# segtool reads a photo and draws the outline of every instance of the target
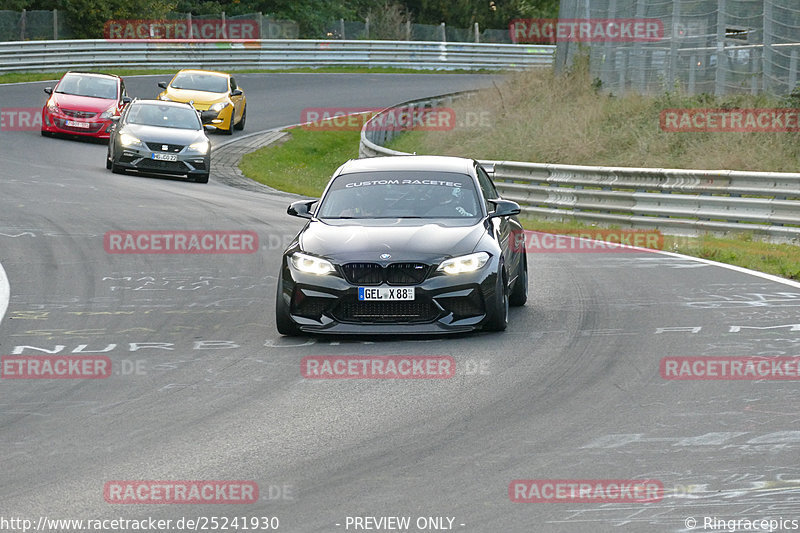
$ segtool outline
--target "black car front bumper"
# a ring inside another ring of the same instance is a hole
[[[282,286],[279,294],[288,306],[290,317],[302,331],[309,333],[352,334],[419,334],[473,331],[480,328],[487,319],[487,303],[493,300],[497,284],[497,262],[494,258],[477,272],[452,275],[434,272],[436,266],[431,266],[425,279],[418,283],[377,283],[360,284],[351,282],[341,266],[337,267],[337,274],[317,275],[300,272],[284,256],[282,270]],[[412,301],[358,301],[358,286],[381,287],[414,286],[416,298]]]

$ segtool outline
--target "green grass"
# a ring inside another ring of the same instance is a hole
[[[468,73],[473,74],[491,72],[483,70],[434,70],[428,69],[422,70],[403,68],[381,68],[349,67],[336,67],[275,69],[247,69],[230,71],[237,73],[336,73],[359,74],[394,74],[403,73],[424,74],[428,73],[439,74],[445,73],[460,74]],[[7,83],[46,81],[60,79],[66,71],[55,71],[53,72],[19,73],[8,73],[0,74],[0,84]],[[149,75],[164,75],[173,76],[178,69],[167,70],[127,69],[72,69],[90,72],[100,72],[122,76]]]
[[[334,171],[347,160],[357,158],[360,132],[356,131],[311,131],[293,127],[290,131],[291,138],[281,144],[268,146],[245,155],[240,164],[240,168],[245,176],[277,189],[311,197],[319,197]]]

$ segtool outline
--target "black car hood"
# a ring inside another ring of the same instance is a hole
[[[473,251],[486,230],[481,221],[470,220],[471,226],[462,221],[456,222],[444,220],[391,220],[371,220],[369,225],[359,222],[337,220],[331,223],[313,220],[300,235],[300,245],[302,250],[311,254],[328,258],[336,262],[347,261],[368,261],[385,262],[408,261],[430,261],[467,254]],[[381,254],[389,254],[391,258],[381,258]]]
[[[134,136],[144,142],[169,144],[184,145],[188,145],[202,140],[207,138],[203,130],[195,130],[170,127],[154,126],[135,124],[126,124],[121,131]]]

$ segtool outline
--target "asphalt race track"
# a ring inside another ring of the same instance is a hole
[[[353,517],[411,517],[409,529],[369,528],[374,531],[433,531],[496,532],[701,531],[705,518],[800,520],[800,406],[797,380],[688,381],[664,380],[659,373],[660,359],[670,356],[800,356],[800,286],[687,258],[655,253],[529,253],[530,291],[528,306],[512,309],[508,332],[428,339],[282,338],[275,330],[273,309],[280,252],[302,224],[284,213],[293,196],[251,192],[215,183],[196,184],[174,179],[113,175],[104,168],[105,145],[39,136],[39,131],[4,131],[0,133],[0,262],[8,277],[11,298],[0,328],[0,355],[103,355],[112,360],[112,375],[106,379],[0,379],[0,516],[6,519],[171,519],[207,517],[278,517],[280,532],[358,532]],[[236,77],[249,98],[247,133],[299,122],[305,107],[387,105],[408,99],[492,84],[490,76],[427,75],[243,74]],[[452,355],[457,374],[448,380],[311,380],[300,375],[301,358],[314,355]],[[116,230],[248,230],[259,235],[260,253],[199,255],[109,254],[103,248],[104,233]],[[116,504],[104,499],[105,484],[121,480],[247,480],[259,485],[259,500],[244,504]],[[509,484],[516,479],[603,480],[659,480],[664,496],[648,503],[514,503],[509,498]],[[0,108],[42,107],[46,82],[0,86]],[[128,78],[130,94],[154,97],[161,76]],[[230,138],[212,134],[215,145]],[[0,272],[0,312],[4,286]]]

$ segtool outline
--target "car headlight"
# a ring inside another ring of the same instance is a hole
[[[125,133],[121,133],[119,137],[121,145],[126,147],[141,146],[142,144],[140,140],[132,135]]]
[[[59,112],[59,108],[55,103],[53,99],[51,99],[53,98],[49,99],[47,103],[47,107],[48,111],[52,113],[56,113]]]
[[[457,274],[477,271],[487,263],[490,257],[489,253],[483,252],[474,253],[449,259],[442,262],[436,270],[448,274]]]
[[[328,260],[298,252],[293,254],[291,257],[291,261],[294,267],[302,272],[319,275],[325,275],[335,271],[333,266]]]
[[[117,109],[116,105],[110,107],[100,115],[100,118],[107,119],[113,116],[115,116]]]
[[[160,94],[162,95],[159,95],[158,99],[164,101],[170,101],[169,97],[165,94]]]
[[[210,111],[219,112],[223,110],[227,105],[227,103],[223,102],[219,102],[210,106],[209,109]]]
[[[188,150],[191,151],[200,153],[204,154],[208,152],[210,144],[207,140],[203,140],[189,145]]]

